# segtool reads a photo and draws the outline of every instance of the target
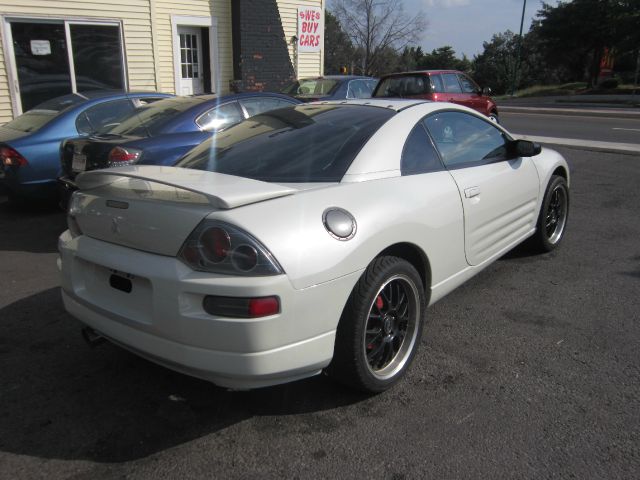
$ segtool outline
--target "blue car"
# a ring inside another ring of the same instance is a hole
[[[363,76],[341,75],[330,75],[321,77],[314,77],[299,79],[286,86],[281,92],[304,102],[324,100],[338,100],[351,99],[370,98],[378,80],[375,78]]]
[[[203,95],[165,99],[139,109],[113,128],[108,128],[89,137],[68,139],[63,143],[61,160],[62,166],[62,176],[58,179],[64,191],[62,207],[75,188],[75,178],[78,173],[90,170],[135,164],[172,165],[187,152],[209,138],[213,132],[219,132],[249,117],[271,110],[301,103],[293,98],[275,93],[243,93],[223,96]]]
[[[117,124],[121,119],[142,106],[172,95],[151,92],[139,93],[130,93],[107,91],[94,91],[67,95],[47,101],[0,127],[0,180],[11,198],[26,200],[41,200],[54,198],[57,193],[57,179],[60,168],[60,146],[63,139],[80,135],[89,135],[103,128]]]

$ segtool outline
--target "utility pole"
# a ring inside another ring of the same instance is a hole
[[[523,28],[526,6],[526,0],[523,0],[523,7],[522,11],[518,42],[517,51],[516,61],[514,67],[511,93],[511,97],[514,96],[517,84],[518,71],[519,69],[521,58],[521,50],[523,37],[522,36],[523,32]]]

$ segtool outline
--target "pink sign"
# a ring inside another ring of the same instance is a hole
[[[298,10],[298,52],[319,52],[321,48],[323,36],[323,18],[322,9],[317,7],[300,7]]]

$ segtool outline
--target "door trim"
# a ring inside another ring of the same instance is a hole
[[[209,28],[209,42],[210,60],[209,58],[211,81],[211,89],[212,93],[218,93],[220,90],[220,71],[218,45],[218,21],[217,17],[191,16],[171,15],[171,22],[173,58],[174,91],[178,96],[180,89],[180,76],[178,67],[180,66],[180,50],[178,32],[178,26],[202,27]]]

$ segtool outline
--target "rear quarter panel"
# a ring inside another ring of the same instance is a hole
[[[467,266],[464,254],[463,219],[462,208],[457,188],[448,172],[436,172],[426,174],[350,183],[337,184],[231,210],[214,212],[210,217],[230,222],[243,228],[262,242],[278,260],[296,290],[323,283],[363,269],[384,249],[397,243],[406,242],[418,246],[429,258],[433,284],[446,279]],[[322,220],[323,211],[330,207],[339,207],[347,210],[356,218],[358,232],[351,240],[341,241],[334,238],[325,230]]]

